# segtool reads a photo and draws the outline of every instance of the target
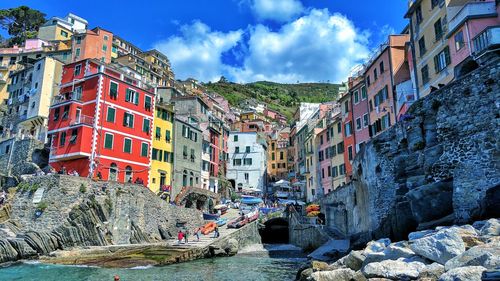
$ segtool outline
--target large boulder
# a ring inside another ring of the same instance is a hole
[[[445,265],[447,271],[456,268],[460,267],[473,266],[482,266],[488,269],[493,269],[500,266],[500,243],[491,243],[473,247],[461,254],[447,261]]]
[[[363,267],[362,272],[367,278],[385,278],[397,280],[406,279],[414,279],[418,277],[421,271],[425,268],[425,264],[421,262],[415,261],[410,262],[406,262],[402,259],[397,260],[387,260],[379,262],[370,263]]]
[[[417,254],[426,258],[444,265],[450,259],[465,252],[465,243],[455,229],[443,229],[435,233],[410,242],[410,248]]]
[[[406,240],[401,242],[393,243],[389,245],[381,252],[374,252],[367,254],[366,258],[363,264],[365,265],[372,262],[378,262],[384,260],[396,260],[402,258],[410,258],[415,256],[415,252],[410,249]]]
[[[338,269],[331,271],[321,271],[315,272],[311,274],[310,280],[319,281],[349,281],[353,279],[356,274],[356,272],[348,268],[341,268],[343,269]]]
[[[481,236],[499,236],[500,234],[500,220],[498,219],[494,219],[494,218],[486,221],[479,231]]]
[[[423,281],[426,280],[438,280],[441,275],[445,272],[445,267],[442,265],[438,263],[433,263],[431,264],[426,266],[420,273],[418,281],[419,280]]]
[[[412,212],[417,223],[429,222],[447,216],[453,212],[453,205],[452,201],[453,193],[453,181],[448,180],[439,182],[432,183],[418,187],[409,191],[406,195],[410,202]]]
[[[362,266],[365,259],[365,257],[362,253],[361,251],[351,251],[346,257],[344,260],[344,264],[349,268],[355,271],[356,271],[360,270]]]
[[[225,248],[226,249],[224,249],[227,254],[227,255],[232,256],[236,255],[238,253],[239,247],[239,243],[236,239],[232,238],[230,239],[229,239]]]
[[[12,245],[5,239],[0,239],[0,263],[8,262],[10,261],[14,261],[18,259],[18,253]]]
[[[481,279],[482,273],[487,269],[481,266],[469,266],[467,267],[461,267],[452,269],[443,274],[440,278],[439,281],[481,281]]]

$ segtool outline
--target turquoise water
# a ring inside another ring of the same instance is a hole
[[[302,254],[292,251],[259,251],[240,254],[233,257],[208,259],[161,267],[156,267],[129,269],[113,269],[86,267],[51,265],[36,263],[26,263],[0,269],[0,280],[44,281],[61,280],[74,281],[78,280],[93,281],[112,281],[115,274],[119,275],[122,281],[164,280],[181,281],[240,281],[294,280],[297,271],[305,260]]]

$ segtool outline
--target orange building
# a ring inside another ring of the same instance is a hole
[[[112,55],[113,34],[108,31],[98,27],[91,30],[86,30],[85,33],[78,33],[73,36],[72,41],[72,62],[79,61],[85,59],[97,59],[101,61],[101,62],[110,63]]]

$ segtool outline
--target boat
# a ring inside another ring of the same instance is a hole
[[[204,235],[206,235],[213,231],[217,227],[217,223],[212,221],[204,225],[201,229],[201,233]]]
[[[247,223],[252,222],[258,219],[259,217],[259,213],[258,209],[256,209],[251,212],[245,215],[248,221],[249,222]]]
[[[220,215],[218,214],[213,214],[203,213],[203,219],[206,220],[215,220],[219,219]]]
[[[260,198],[252,196],[244,195],[241,199],[241,203],[249,205],[253,205],[262,203],[264,201]]]
[[[226,213],[228,209],[229,208],[225,205],[221,204],[220,205],[216,205],[214,208],[215,210],[220,211],[221,216],[222,215]]]
[[[220,227],[226,224],[227,222],[227,218],[219,218],[216,222],[217,226]]]
[[[248,218],[245,216],[241,216],[229,222],[227,225],[228,228],[240,228],[245,225],[248,221]]]
[[[320,211],[320,206],[316,204],[312,204],[306,207],[306,211],[307,213],[315,211]]]

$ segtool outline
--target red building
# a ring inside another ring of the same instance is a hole
[[[114,180],[122,182],[130,181],[149,184],[149,171],[154,103],[154,93],[149,89],[142,87],[140,82],[94,59],[88,59],[65,65],[63,70],[60,93],[50,108],[48,128],[51,139],[51,149],[49,162],[58,172],[64,168],[69,172],[75,170],[82,176],[100,177],[105,180]]]
[[[347,92],[338,100],[341,105],[342,118],[342,122],[344,129],[343,133],[344,151],[344,158],[346,177],[346,183],[350,182],[352,174],[352,162],[356,153],[355,148],[356,143],[353,122],[353,116],[352,97],[351,92]]]

